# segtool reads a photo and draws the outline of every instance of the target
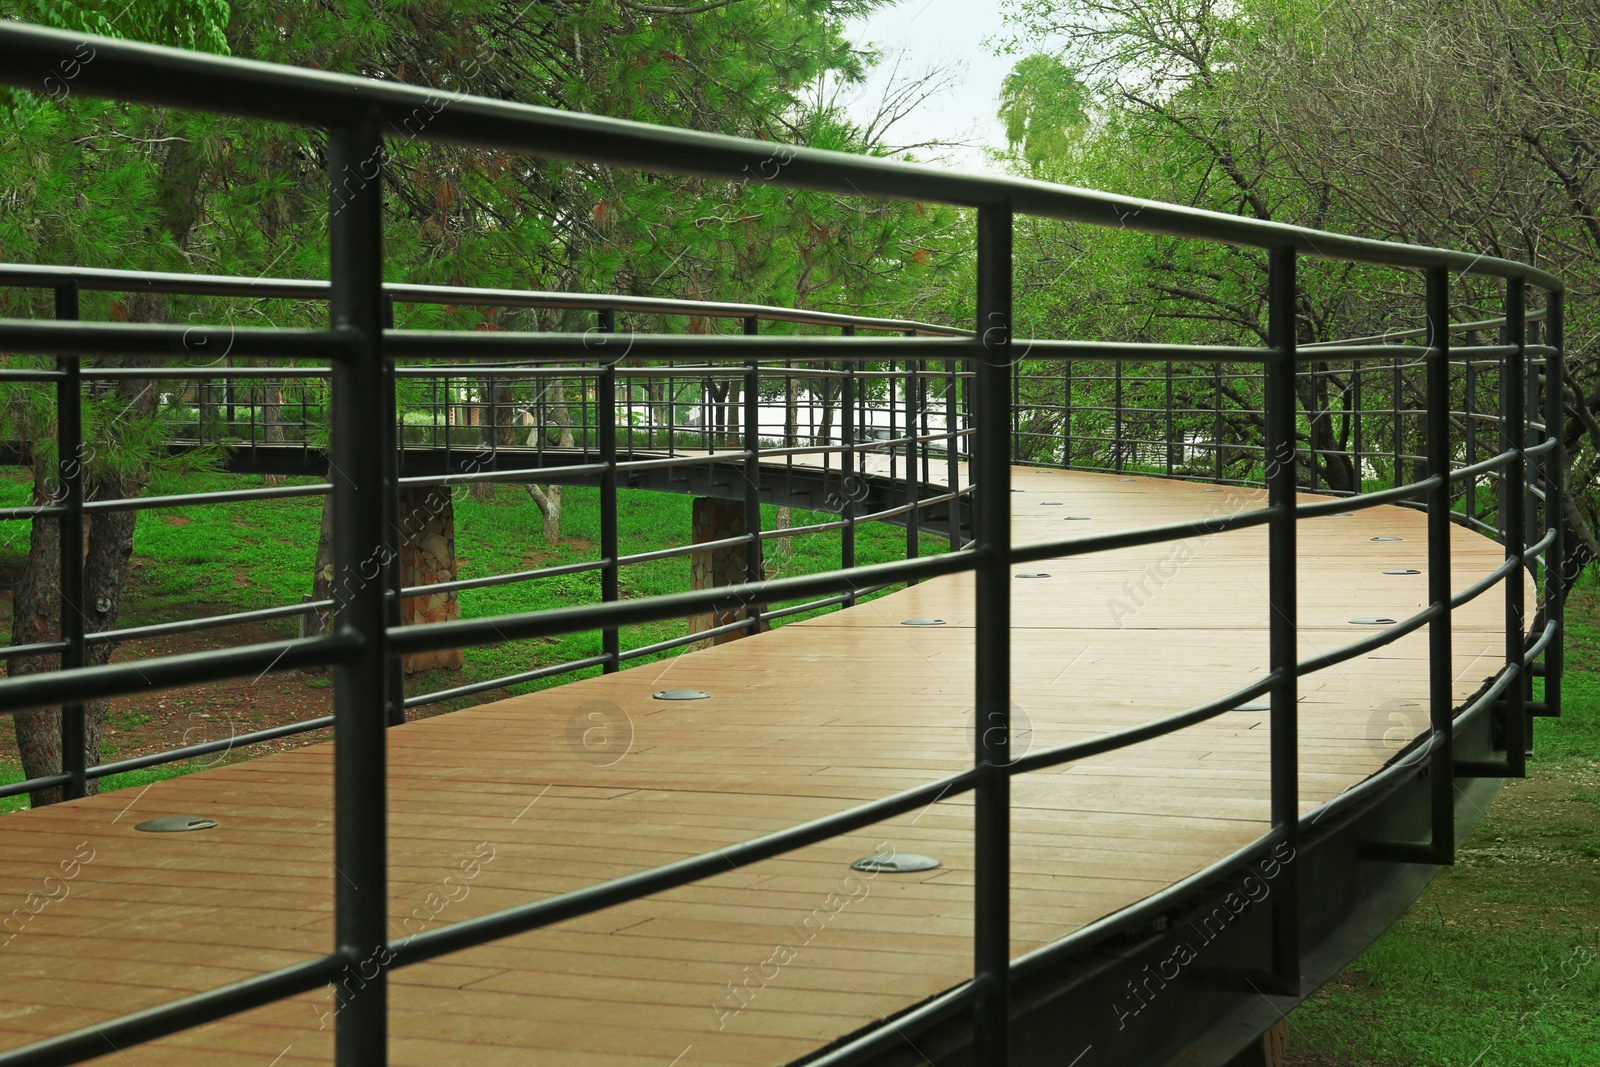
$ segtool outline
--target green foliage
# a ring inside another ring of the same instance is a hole
[[[120,35],[496,98],[770,140],[773,156],[738,183],[687,179],[428,144],[421,138],[432,116],[422,112],[388,130],[386,264],[389,279],[518,289],[611,291],[859,311],[888,316],[942,318],[955,309],[946,280],[968,270],[970,230],[960,214],[946,207],[811,194],[774,185],[794,144],[860,152],[880,151],[841,112],[809,91],[816,79],[857,80],[876,56],[852,46],[842,20],[880,5],[880,0],[803,0],[783,5],[735,4],[689,16],[645,13],[632,4],[530,5],[513,17],[491,0],[466,0],[448,13],[423,3],[287,5],[256,0],[154,0],[123,11],[112,5],[14,5],[6,10],[27,21],[92,30],[110,19]],[[326,277],[327,172],[321,132],[87,99],[68,77],[59,93],[35,94],[0,140],[0,260],[255,276]],[[319,327],[327,315],[321,303],[176,296],[136,301],[117,294],[85,293],[83,318]],[[156,385],[172,414],[152,427],[107,433],[109,420],[90,427],[98,462],[138,467],[158,435],[204,424],[219,433],[217,407],[190,387]],[[592,319],[572,312],[403,304],[396,313],[402,328],[586,329]],[[0,398],[0,424],[48,452],[53,419],[48,390],[7,384]],[[0,316],[50,317],[49,292],[0,291]],[[321,441],[323,385],[290,383],[282,399],[310,404],[307,438]],[[624,316],[623,330],[716,330],[717,323]],[[245,410],[269,401],[269,385],[241,383],[234,401]],[[221,351],[196,352],[196,362],[214,362]],[[403,392],[401,409],[426,401]]]
[[[1008,144],[1036,174],[1050,161],[1065,158],[1089,125],[1089,90],[1057,55],[1035,54],[1020,60],[1002,82],[998,115],[1005,123]]]
[[[47,0],[10,0],[8,12],[21,20],[59,29],[112,38],[120,38],[227,55],[226,29],[230,14],[229,4],[224,0],[134,0],[124,4],[117,0]]]
[[[1319,230],[1466,250],[1533,263],[1562,277],[1568,285],[1566,340],[1571,543],[1593,554],[1592,530],[1600,526],[1600,435],[1587,432],[1600,408],[1600,370],[1590,309],[1600,237],[1592,206],[1600,192],[1600,171],[1572,163],[1596,156],[1597,82],[1571,56],[1594,54],[1600,35],[1592,5],[1575,0],[1465,0],[1443,5],[1398,5],[1370,0],[1252,0],[1226,4],[1185,0],[1006,0],[1012,33],[1003,50],[1025,56],[1012,78],[1023,86],[1072,73],[1087,87],[1093,120],[1055,166],[1030,157],[1016,134],[1026,111],[1009,109],[1016,170],[1070,184]],[[1033,335],[1162,342],[1261,345],[1266,339],[1266,257],[1256,249],[1122,232],[1136,208],[1106,214],[1101,227],[1019,220],[1016,269],[1018,318]],[[1315,240],[1300,244],[1295,333],[1299,344],[1408,331],[1423,325],[1420,273],[1318,259]],[[1450,277],[1452,319],[1469,322],[1500,315],[1503,283],[1467,268]],[[1254,440],[1248,412],[1260,408],[1258,383],[1230,371],[1224,378],[1224,439]],[[1304,412],[1355,406],[1352,367],[1334,364],[1298,390]],[[1420,372],[1406,367],[1389,386],[1365,376],[1363,408],[1391,408],[1423,394]],[[1376,470],[1353,471],[1351,422],[1336,416],[1328,474],[1344,489]],[[1111,404],[1108,369],[1089,366],[1077,402],[1082,410]]]
[[[228,53],[226,32],[230,11],[227,0],[131,0],[127,3],[77,0],[5,0],[0,5],[0,15],[61,30],[102,37],[127,39],[220,54]],[[23,121],[43,108],[45,100],[63,100],[72,94],[76,77],[96,57],[92,43],[84,42],[65,55],[38,87],[18,90],[8,86],[0,87],[0,107],[14,121]]]

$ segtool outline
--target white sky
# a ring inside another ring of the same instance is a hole
[[[965,65],[953,87],[924,103],[918,111],[893,128],[890,144],[909,144],[937,138],[967,140],[994,148],[1005,148],[1004,127],[996,116],[1000,84],[1018,57],[996,55],[986,39],[1003,35],[1004,26],[998,6],[993,0],[903,0],[880,10],[854,25],[854,38],[885,52],[903,52],[901,72],[919,72],[931,64],[956,60]],[[850,104],[851,113],[862,119],[869,118],[881,96],[892,60],[887,57]],[[987,163],[981,149],[951,150],[944,164],[963,169],[998,170]],[[925,149],[917,157],[928,159]]]

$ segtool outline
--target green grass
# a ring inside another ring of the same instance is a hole
[[[118,625],[130,626],[195,616],[197,608],[212,614],[294,603],[310,592],[320,516],[318,498],[294,498],[141,512],[136,526],[132,573]],[[457,576],[465,579],[594,560],[599,553],[599,490],[572,486],[563,491],[561,544],[547,546],[541,537],[542,517],[527,492],[515,486],[496,486],[486,497],[458,490],[455,499]],[[599,654],[602,641],[597,631],[466,651],[461,671],[424,671],[406,680],[412,695],[498,678]],[[459,601],[463,620],[600,602],[599,572],[585,572],[460,592]],[[619,491],[619,548],[625,556],[689,542],[691,535],[691,497],[644,490]],[[765,544],[769,578],[814,573],[838,567],[841,532],[823,531]],[[686,592],[690,585],[689,556],[628,565],[619,576],[623,598]],[[156,476],[147,489],[151,495],[258,487],[264,479],[213,473]],[[883,524],[865,524],[857,529],[856,560],[862,565],[904,558],[905,532]],[[620,641],[625,651],[687,634],[687,622],[674,620],[623,629]],[[0,568],[15,574],[27,557],[26,527],[16,522],[6,526],[24,533],[0,544]],[[0,478],[0,506],[27,503],[28,485],[15,470]],[[600,670],[591,668],[512,687],[513,694],[551,687]],[[494,691],[430,706],[427,711],[449,710],[500,697]],[[794,509],[793,526],[835,521],[836,515]],[[294,636],[297,623],[292,618],[268,624],[274,638]],[[112,710],[115,725],[137,728],[149,717]],[[922,554],[943,552],[946,542],[931,534],[921,539]],[[105,786],[142,785],[155,778],[115,776]],[[20,767],[0,764],[0,783],[21,780]],[[776,509],[766,505],[761,522],[766,530],[776,527]],[[676,649],[636,659],[635,664],[678,654]],[[160,778],[185,772],[183,766],[159,768]],[[301,683],[323,689],[329,679],[317,676]],[[24,802],[0,799],[0,811],[13,810]],[[284,484],[308,484],[321,479],[297,478]]]
[[[168,764],[107,776],[101,780],[101,792],[132,788],[141,788],[155,782],[183,775],[202,768],[185,764]],[[14,760],[0,760],[0,784],[7,784],[22,780],[21,765]],[[0,815],[28,807],[27,795],[0,798]]]
[[[1600,626],[1596,619],[1597,591],[1591,581],[1574,598],[1568,612],[1568,661],[1561,719],[1536,719],[1534,752],[1526,781],[1509,781],[1469,840],[1460,845],[1456,865],[1441,872],[1407,913],[1346,971],[1291,1015],[1290,1063],[1334,1067],[1592,1067],[1600,1062],[1600,818]]]

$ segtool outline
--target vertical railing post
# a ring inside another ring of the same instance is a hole
[[[1114,420],[1113,443],[1114,470],[1120,474],[1124,467],[1124,373],[1122,360],[1115,360],[1114,365],[1114,407],[1113,416]]]
[[[619,597],[619,565],[618,494],[616,428],[616,365],[618,348],[613,346],[601,349],[604,353],[597,375],[596,416],[600,461],[605,466],[600,476],[599,494],[600,518],[601,595],[603,603],[615,603]],[[615,624],[602,628],[602,654],[607,658],[602,665],[602,673],[614,673],[620,670],[620,635]],[[615,332],[615,310],[606,307],[597,312],[597,332],[603,335],[600,340],[604,346]]]
[[[975,386],[970,389],[966,386],[961,386],[958,394],[960,402],[960,410],[963,427],[971,428],[974,424]],[[968,382],[975,382],[976,374],[974,362],[970,359],[961,360],[963,366],[962,373]]]
[[[1441,266],[1426,271],[1426,442],[1428,474],[1439,481],[1426,494],[1428,600],[1431,609],[1439,612],[1429,623],[1429,706],[1433,747],[1430,754],[1431,846],[1433,862],[1446,866],[1454,861],[1453,717],[1454,713],[1452,640],[1451,505],[1450,364],[1449,269]]]
[[[1505,657],[1508,669],[1516,668],[1521,676],[1506,687],[1503,703],[1503,735],[1508,768],[1514,778],[1525,775],[1526,717],[1526,666],[1523,661],[1526,569],[1525,554],[1526,443],[1525,402],[1525,283],[1520,276],[1505,281],[1505,313],[1507,342],[1513,347],[1502,369],[1504,439],[1501,451],[1514,450],[1514,456],[1502,472],[1501,533],[1507,560],[1516,559],[1519,564],[1505,578]]]
[[[1543,536],[1539,521],[1542,514],[1532,487],[1542,481],[1543,462],[1541,456],[1526,456],[1525,461],[1525,477],[1528,488],[1526,493],[1524,545],[1537,543]],[[1524,448],[1535,444],[1536,424],[1540,422],[1542,409],[1539,373],[1539,361],[1524,358],[1525,385]],[[1539,345],[1539,322],[1525,320],[1524,331],[1526,345]],[[1528,691],[1531,695],[1532,678],[1531,674],[1526,678]],[[1539,564],[1535,561],[1530,564],[1530,568]]]
[[[311,441],[309,408],[310,400],[309,390],[303,382],[300,389],[301,420],[300,433],[302,460],[303,466],[311,466],[312,441]],[[396,435],[397,444],[403,441],[403,436],[397,426]],[[392,326],[392,312],[388,321],[388,325]]]
[[[499,444],[498,437],[499,404],[498,399],[498,378],[491,377],[486,380],[487,395],[486,404],[481,407],[486,411],[487,425],[489,432],[489,449],[490,462],[496,462]]]
[[[957,432],[958,422],[956,361],[946,359],[945,398],[946,458],[947,489],[951,497],[948,503],[948,519],[950,550],[955,551],[962,547],[960,510],[958,449]]]
[[[458,416],[459,412],[454,403],[455,399],[450,382],[450,378],[447,374],[442,381],[444,404],[444,470],[452,470],[452,454],[454,421]],[[536,425],[544,427],[545,405],[541,392],[539,414]],[[544,444],[544,436],[542,432],[538,436],[538,452],[542,455]]]
[[[744,478],[745,484],[744,513],[746,534],[751,537],[746,550],[746,579],[751,583],[765,579],[763,543],[759,536],[761,530],[760,477],[759,389],[760,365],[758,357],[753,353],[746,361],[744,388]],[[746,630],[747,634],[760,632],[763,609],[758,603],[746,606],[746,618],[753,620],[753,625]],[[744,335],[753,337],[758,334],[759,317],[749,316],[743,319]]]
[[[1020,462],[1023,457],[1021,409],[1022,409],[1021,390],[1021,374],[1014,371],[1010,376],[1010,390],[1011,398],[1009,416],[1012,436],[1010,456],[1013,462]]]
[[[86,454],[82,438],[81,362],[77,356],[59,355],[55,364],[64,377],[57,384],[57,485],[43,503],[64,508],[58,522],[60,606],[60,640],[66,645],[59,658],[62,671],[81,668],[85,663],[84,626],[83,466]],[[83,702],[63,703],[60,713],[60,737],[63,773],[69,777],[64,793],[68,799],[81,798],[87,794],[85,722]],[[55,289],[55,319],[73,322],[80,317],[78,284],[73,281]]]
[[[1477,343],[1478,331],[1469,331],[1466,336],[1464,367],[1465,375],[1463,412],[1464,430],[1465,464],[1470,467],[1477,463],[1476,362],[1472,350]],[[1464,488],[1464,512],[1471,528],[1471,521],[1477,518],[1477,499],[1478,477],[1474,475],[1467,479]]]
[[[1351,403],[1353,415],[1353,424],[1351,428],[1352,447],[1354,459],[1354,494],[1359,495],[1365,491],[1364,472],[1364,454],[1362,430],[1362,380],[1363,364],[1359,361],[1353,361],[1351,365]]]
[[[1406,481],[1402,468],[1403,438],[1403,374],[1400,360],[1398,356],[1393,359],[1391,380],[1393,419],[1392,445],[1393,449],[1393,486],[1397,488]]]
[[[1217,483],[1222,483],[1224,472],[1223,437],[1224,430],[1223,409],[1223,373],[1222,362],[1214,363],[1213,378],[1214,397],[1213,412],[1213,480]]]
[[[1566,481],[1565,414],[1564,292],[1557,291],[1547,294],[1546,343],[1550,350],[1545,362],[1547,435],[1559,442],[1545,460],[1545,492],[1549,523],[1556,533],[1546,556],[1546,617],[1555,627],[1555,633],[1545,653],[1543,698],[1547,715],[1560,716],[1562,679],[1564,668],[1564,630],[1567,575],[1565,520]]]
[[[383,140],[376,115],[330,131],[327,159],[330,183],[331,327],[353,336],[351,350],[334,362],[331,439],[335,610],[339,634],[359,647],[334,667],[335,937],[348,968],[336,984],[335,1061],[336,1067],[379,1067],[386,1062],[387,1023],[386,944],[388,932],[386,805],[385,681],[388,662],[382,557],[386,548],[385,491],[393,430],[383,402],[382,179]]]
[[[908,440],[905,457],[906,501],[909,508],[906,525],[905,555],[906,559],[916,559],[920,553],[920,488],[918,454],[918,426],[920,361],[914,357],[906,361],[903,387],[905,394],[905,433]],[[915,330],[905,331],[905,337],[914,338],[918,335]],[[918,578],[908,579],[908,586],[918,584]]]
[[[889,430],[888,437],[890,441],[898,440],[899,418],[898,414],[896,369],[898,361],[890,359],[887,363],[887,374],[884,381],[889,422]],[[886,450],[889,461],[889,477],[891,486],[898,477],[900,453],[897,447],[890,445]],[[907,400],[909,413],[909,396]]]
[[[1171,479],[1174,469],[1175,429],[1174,397],[1174,384],[1173,380],[1174,366],[1172,360],[1167,360],[1165,366],[1165,476]]]
[[[922,484],[926,485],[931,482],[931,441],[925,439],[930,436],[929,421],[930,405],[928,401],[929,395],[927,375],[928,365],[919,358],[917,367],[918,410],[920,414],[918,433],[923,440],[920,447]]]
[[[781,444],[785,449],[799,446],[799,408],[795,386],[794,361],[789,359],[784,362],[783,374],[784,388],[784,413],[780,438]],[[783,458],[785,467],[785,484],[786,490],[793,485],[794,454],[786,452]],[[808,415],[810,410],[808,403]]]
[[[858,408],[856,423],[858,440],[867,441],[872,440],[873,426],[870,399],[872,381],[870,377],[864,380],[859,379],[856,361],[849,363],[849,374],[856,383],[854,391]],[[852,471],[863,476],[866,474],[867,460],[870,447],[865,450],[853,450],[852,455]],[[867,364],[867,370],[871,371],[871,364]]]
[[[624,375],[620,380],[624,402],[623,422],[627,429],[626,454],[629,460],[635,459],[634,431],[635,427],[635,407],[633,393],[633,379]]]
[[[709,454],[716,454],[716,424],[718,407],[713,394],[715,374],[713,371],[706,371],[696,376],[700,389],[700,423],[703,442]]]
[[[1072,394],[1072,360],[1063,357],[1063,418],[1062,422],[1063,450],[1062,469],[1070,469],[1072,460],[1072,417],[1073,413]]]
[[[578,409],[581,421],[579,443],[585,463],[589,460],[592,449],[598,453],[598,426],[591,426],[591,415],[595,416],[597,422],[598,410],[598,399],[593,409],[588,401],[586,378],[580,369],[575,381],[579,389]]]
[[[1320,492],[1320,477],[1318,465],[1318,458],[1321,450],[1320,425],[1323,413],[1321,393],[1319,387],[1318,372],[1319,364],[1314,361],[1307,368],[1309,388],[1310,406],[1308,424],[1308,457],[1309,463],[1308,486],[1312,493]]]
[[[1273,827],[1291,853],[1298,848],[1298,802],[1296,480],[1296,252],[1291,247],[1274,249],[1269,254],[1269,345],[1274,351],[1264,371],[1264,405],[1266,441],[1265,475],[1269,505],[1283,512],[1269,524],[1269,669],[1276,678],[1270,691],[1270,808]],[[1278,891],[1272,897],[1272,969],[1285,995],[1298,995],[1300,980],[1299,863],[1286,863]]]
[[[385,422],[395,433],[395,445],[385,453],[386,479],[384,498],[387,564],[384,570],[386,582],[385,617],[389,626],[397,628],[403,624],[403,603],[401,595],[404,576],[401,561],[404,535],[400,525],[411,517],[400,515],[399,493],[401,470],[401,455],[404,438],[397,409],[397,376],[394,362],[384,359],[380,369],[382,377],[381,398]],[[404,724],[406,695],[404,662],[398,656],[389,658],[386,670],[386,723],[391,726]],[[386,296],[381,301],[382,327],[392,329],[395,323],[393,299]],[[446,485],[445,492],[454,491]]]
[[[840,568],[847,570],[855,567],[856,545],[855,491],[860,480],[856,470],[855,436],[856,432],[855,364],[853,359],[846,361],[847,370],[841,380],[840,426],[842,447],[840,463],[841,516],[845,523],[841,529]],[[842,328],[842,335],[849,338],[855,335],[855,325],[847,325]],[[845,608],[855,604],[854,593],[847,593],[842,601]]]
[[[1010,816],[1010,562],[1011,540],[1010,464],[1005,445],[1010,377],[1012,373],[1012,217],[1009,203],[981,207],[978,214],[977,291],[977,328],[983,352],[976,369],[977,444],[969,466],[980,500],[973,510],[976,559],[975,760],[979,775],[975,793],[974,1066],[1007,1067],[1008,1058],[1010,936],[1009,931]]]
[[[678,396],[675,377],[669,373],[666,378],[667,419],[666,426],[667,449],[669,457],[676,457],[676,409]],[[669,362],[668,367],[673,365]]]

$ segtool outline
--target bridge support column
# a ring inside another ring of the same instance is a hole
[[[456,573],[453,500],[447,487],[428,486],[411,488],[402,487],[399,492],[400,537],[399,552],[400,580],[402,587],[424,586],[454,580]],[[459,620],[460,610],[457,595],[454,591],[405,597],[401,601],[402,624],[413,625]],[[409,673],[436,668],[461,669],[464,654],[458,649],[412,654],[403,657],[404,670]]]
[[[1284,1019],[1273,1026],[1238,1054],[1226,1067],[1283,1067],[1285,1057],[1289,1027],[1288,1021]]]
[[[696,591],[748,581],[748,550],[746,544],[739,543],[694,551],[690,556],[692,573],[691,586]],[[692,503],[692,540],[696,543],[712,542],[743,536],[747,531],[744,501],[696,497]],[[744,609],[736,607],[691,617],[689,621],[689,633],[693,634],[736,622],[745,617]],[[725,643],[745,636],[747,631],[740,629],[718,634],[693,646],[698,647]]]

